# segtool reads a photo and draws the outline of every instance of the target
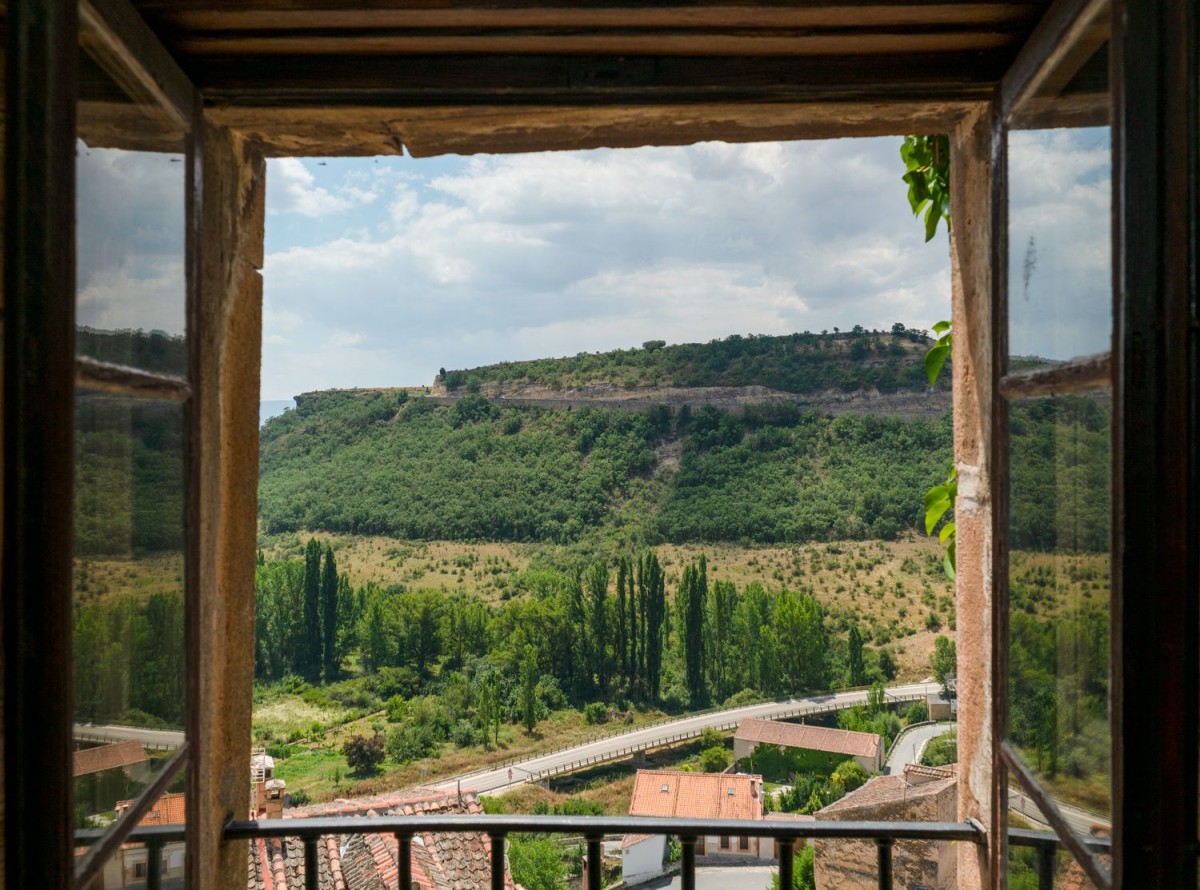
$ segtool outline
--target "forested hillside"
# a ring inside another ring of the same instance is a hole
[[[707,407],[695,412],[660,407],[639,414],[594,407],[564,411],[505,406],[480,396],[465,396],[450,407],[391,391],[341,392],[306,396],[298,408],[268,422],[262,432],[260,511],[265,532],[308,530],[429,539],[571,542],[620,524],[623,537],[634,545],[688,541],[799,542],[818,540],[884,538],[919,529],[922,515],[921,491],[943,478],[950,455],[950,419],[905,421],[870,416],[831,418],[785,406],[757,406],[738,417]]]
[[[796,333],[784,336],[734,335],[707,343],[667,345],[663,340],[646,341],[642,347],[565,357],[503,363],[470,369],[440,370],[437,379],[449,392],[507,390],[530,386],[554,390],[603,385],[625,388],[670,386],[677,387],[729,387],[760,386],[786,393],[809,394],[831,390],[845,392],[872,390],[887,393],[903,390],[923,390],[928,386],[922,361],[930,343],[924,331],[908,330],[898,322],[888,331],[875,331],[856,326],[848,332]]]

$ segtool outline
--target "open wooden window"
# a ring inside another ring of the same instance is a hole
[[[1095,835],[1109,835],[1112,823],[1112,742],[1110,710],[1112,435],[1112,139],[1109,71],[1111,10],[1107,2],[1077,4],[1061,37],[1000,111],[1001,160],[995,272],[999,283],[994,352],[999,379],[994,441],[997,478],[996,540],[1000,542],[995,581],[998,633],[996,742],[1007,779],[1008,807],[1050,824],[1083,871],[1099,887],[1111,886],[1110,861],[1090,847]],[[1028,850],[1011,850],[1009,871],[1022,870]]]
[[[130,830],[153,815],[155,825],[180,819],[177,805],[166,818],[159,805],[165,791],[183,792],[189,758],[189,677],[194,676],[195,528],[192,460],[195,290],[196,93],[134,12],[121,4],[82,2],[79,8],[79,56],[75,154],[76,280],[75,305],[75,390],[73,480],[74,558],[72,595],[74,719],[77,735],[144,742],[148,762],[75,778],[75,812],[81,828],[103,825],[116,813],[106,836],[77,858],[76,880],[84,886],[118,850]]]

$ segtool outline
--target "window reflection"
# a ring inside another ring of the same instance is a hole
[[[1112,311],[1111,210],[1112,206],[1110,100],[1108,88],[1108,15],[1103,12],[1032,97],[1024,101],[1013,115],[1008,132],[1008,300],[1010,371],[1019,371],[1111,350]]]
[[[1110,580],[1109,533],[1111,494],[1109,474],[1111,398],[1107,392],[1017,401],[1010,407],[1011,503],[1010,507],[1008,737],[1014,748],[1059,804],[1069,809],[1072,826],[1083,835],[1107,824],[1111,809],[1111,745],[1109,715],[1109,672]]]
[[[77,820],[82,827],[101,827],[115,820],[118,802],[135,798],[150,782],[182,740],[185,708],[183,410],[177,403],[133,399],[83,391],[76,398],[74,627],[75,720],[80,749],[75,756]]]
[[[76,153],[77,197],[77,350],[79,354],[148,371],[181,375],[186,374],[186,282],[185,255],[187,163],[184,129],[129,84],[122,85],[85,52],[82,65]]]

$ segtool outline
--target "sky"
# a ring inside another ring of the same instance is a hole
[[[711,142],[681,147],[440,158],[286,159],[268,161],[262,398],[277,401],[316,389],[430,384],[439,369],[630,347],[652,339],[697,343],[734,334],[776,334],[852,327],[889,328],[894,322],[925,329],[949,314],[949,255],[945,230],[929,243],[908,207],[898,138],[735,145]]]

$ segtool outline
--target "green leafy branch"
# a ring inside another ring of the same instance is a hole
[[[932,535],[936,527],[948,514],[952,517],[957,494],[957,469],[953,465],[945,482],[930,489],[924,494],[926,535]],[[942,320],[933,325],[933,332],[940,335],[928,351],[924,360],[926,374],[931,386],[935,384],[943,367],[952,354],[952,339],[951,322]],[[943,564],[947,576],[952,580],[956,577],[956,527],[953,518],[948,518],[942,525],[939,534],[939,540],[946,548]]]
[[[908,185],[908,199],[914,215],[919,218],[924,214],[925,240],[930,242],[936,233],[939,221],[945,219],[948,230],[950,225],[949,162],[950,156],[948,135],[922,136],[912,135],[905,138],[900,150],[906,169],[903,179]],[[926,535],[932,535],[940,522],[939,540],[946,548],[943,564],[947,576],[953,580],[956,576],[956,530],[953,514],[957,493],[957,470],[952,466],[945,482],[930,489],[924,496]],[[951,357],[953,342],[950,321],[938,321],[932,329],[937,338],[925,356],[924,367],[931,387],[935,384],[947,360]]]
[[[907,169],[902,179],[908,184],[908,199],[914,215],[918,217],[924,212],[925,240],[930,242],[936,233],[939,220],[945,219],[949,228],[950,214],[949,185],[949,140],[947,135],[919,136],[906,136],[899,151]]]

